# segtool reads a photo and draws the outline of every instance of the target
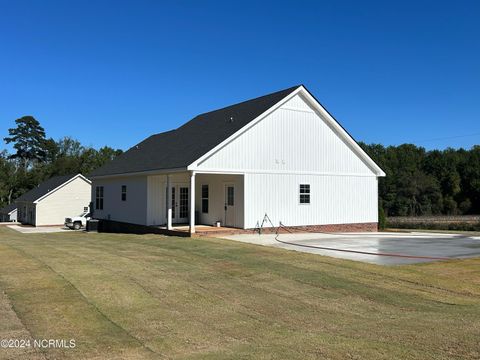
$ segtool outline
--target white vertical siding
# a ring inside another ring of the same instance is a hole
[[[166,220],[166,204],[165,200],[166,178],[165,176],[148,176],[148,188],[147,211],[147,225],[161,225],[165,224]]]
[[[235,184],[235,227],[244,228],[244,205],[243,176],[239,175],[207,174],[196,174],[195,199],[195,209],[199,217],[197,223],[211,225],[216,221],[224,222],[224,187],[225,183],[231,183]],[[166,222],[166,204],[165,200],[166,192],[166,175],[157,175],[153,176],[148,176],[147,225],[164,225]],[[189,186],[190,173],[180,173],[178,174],[172,174],[172,185]],[[202,213],[202,197],[201,185],[209,185],[209,213]]]
[[[198,224],[212,225],[217,221],[221,221],[222,225],[225,220],[225,213],[224,209],[225,201],[225,197],[224,188],[226,183],[231,183],[235,185],[235,222],[234,227],[240,228],[244,228],[244,192],[243,175],[206,174],[196,174],[196,209],[199,215]],[[209,185],[209,209],[208,213],[202,213],[202,194],[201,189],[202,185]]]
[[[66,217],[76,216],[82,213],[85,207],[89,206],[90,200],[91,187],[90,183],[79,177],[68,183],[57,190],[52,192],[47,196],[38,202],[35,209],[36,217],[35,225],[38,226],[46,225],[63,224]]]
[[[155,175],[153,176],[148,176],[148,191],[146,207],[147,207],[147,225],[162,225],[166,224],[166,191],[167,175]],[[184,173],[180,173],[172,174],[172,186],[180,185],[189,187],[189,182],[190,174],[186,172]]]
[[[132,176],[128,177],[119,177],[103,179],[97,179],[92,182],[92,192],[91,199],[95,208],[95,190],[96,186],[104,186],[104,210],[94,209],[94,217],[101,219],[109,219],[117,221],[137,224],[146,225],[147,221],[147,176]],[[127,185],[127,201],[121,201],[121,189],[122,185]]]
[[[198,170],[244,172],[245,211],[244,228],[252,228],[267,213],[276,226],[280,221],[289,226],[377,222],[377,180],[375,172],[365,163],[344,139],[337,134],[317,112],[313,110],[301,96],[297,95],[198,165]],[[311,205],[299,204],[299,184],[310,184],[311,192]]]
[[[332,173],[337,174],[344,173],[353,174],[374,175],[372,171],[363,161],[327,124],[300,96],[296,96],[278,109],[237,138],[233,140],[198,166],[199,169],[214,170],[220,171],[224,170],[290,172],[325,173]]]
[[[377,199],[377,178],[373,176],[335,176],[280,174],[245,174],[245,228],[254,228],[257,222],[261,220],[266,212],[276,227],[280,221],[285,225],[289,226],[377,222],[378,218]],[[299,184],[310,184],[311,201],[309,205],[299,203]]]

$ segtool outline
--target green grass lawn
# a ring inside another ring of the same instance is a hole
[[[154,235],[87,234],[80,232],[48,234],[21,234],[0,226],[0,338],[76,339],[76,349],[18,350],[0,348],[0,358],[25,359],[144,359],[170,358],[247,359],[479,359],[480,353],[480,258],[396,267],[385,267],[223,240],[165,237]]]

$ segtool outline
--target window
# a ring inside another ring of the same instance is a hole
[[[171,205],[172,209],[172,218],[176,218],[176,200],[176,191],[175,193],[176,188],[174,187],[172,187],[172,201]]]
[[[122,185],[121,188],[121,199],[122,201],[126,201],[127,195],[127,187],[126,185]]]
[[[230,206],[234,206],[234,187],[232,186],[228,186],[227,189],[227,205]]]
[[[96,187],[95,198],[95,208],[99,210],[103,210],[104,200],[104,187],[102,186],[98,186]]]
[[[201,187],[202,193],[202,213],[208,213],[209,209],[209,189],[208,185],[202,185],[202,189]]]
[[[308,184],[300,184],[300,193],[299,191],[300,197],[300,204],[310,204],[310,185]]]

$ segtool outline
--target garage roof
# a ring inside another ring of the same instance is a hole
[[[9,214],[16,209],[17,209],[17,205],[14,203],[7,205],[0,209],[0,214]]]
[[[52,191],[74,178],[79,176],[83,178],[88,181],[90,181],[85,178],[80,174],[71,174],[69,175],[55,176],[41,183],[36,187],[16,199],[16,202],[22,201],[25,202],[34,202],[38,200]]]

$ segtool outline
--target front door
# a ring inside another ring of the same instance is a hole
[[[179,187],[179,201],[178,214],[178,218],[177,222],[185,223],[188,222],[189,214],[189,188],[187,187]]]
[[[188,223],[189,213],[189,187],[180,185],[172,185],[172,196],[171,200],[172,210],[172,223]]]
[[[232,184],[226,184],[224,193],[225,195],[225,207],[224,205],[225,213],[225,226],[228,226],[235,227],[235,186]]]

